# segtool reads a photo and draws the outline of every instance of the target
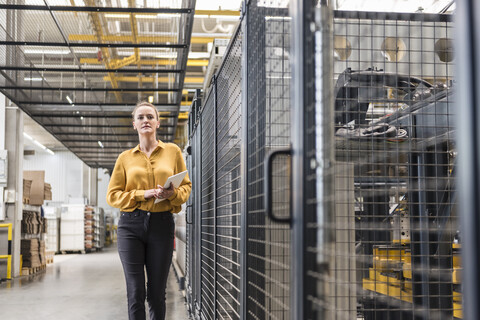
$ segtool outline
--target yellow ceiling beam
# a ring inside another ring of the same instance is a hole
[[[131,26],[133,43],[137,44],[138,43],[137,36],[138,38],[138,34],[137,21],[135,15],[132,13],[130,13],[129,18],[130,24]],[[140,55],[139,48],[134,48],[134,54],[136,62],[140,61]],[[129,7],[133,8],[137,6],[136,5],[135,0],[129,0],[128,3],[129,3]],[[141,65],[137,63],[138,69],[139,67],[140,69]]]
[[[195,10],[195,15],[222,16],[240,16],[240,11],[228,10]]]
[[[159,65],[159,66],[168,65],[176,65],[176,60],[172,59],[173,60],[165,59],[161,59],[157,60],[140,60],[137,62],[141,65],[150,65],[154,66]],[[204,59],[189,59],[187,62],[187,66],[208,66],[208,60]],[[98,59],[96,58],[80,58],[80,63],[83,64],[102,64],[102,61],[98,61]],[[124,59],[112,59],[111,61],[114,65],[121,62]]]
[[[89,13],[93,26],[93,27],[97,41],[101,43],[103,34],[100,18],[98,13]],[[101,50],[102,54],[102,58],[106,67],[113,70],[113,66],[111,63],[111,59],[109,51],[107,48],[102,47]],[[114,78],[114,74],[112,72],[108,73],[109,79],[113,88],[115,89],[119,88],[118,84]],[[122,96],[119,91],[114,91],[114,94],[117,100],[120,104],[122,101]],[[87,6],[95,6],[95,0],[83,0]]]
[[[226,36],[206,37],[199,37],[199,36],[191,38],[191,43],[196,44],[204,44],[212,42],[216,39],[228,39],[232,37],[228,35],[224,35]]]
[[[188,60],[187,61],[187,66],[208,66],[209,61],[204,59],[203,60],[199,59],[193,59],[195,60],[190,59]]]
[[[113,61],[111,61],[110,65],[112,68],[113,69],[118,69],[131,64],[137,62],[137,58],[135,54],[128,57],[121,59],[123,60],[116,59]]]
[[[120,77],[115,77],[116,81],[119,82],[135,82],[152,83],[155,81],[155,77],[148,77],[128,76],[118,76]],[[196,83],[198,84],[203,83],[204,79],[203,77],[185,77],[185,83]],[[167,77],[159,77],[158,80],[159,83],[168,83],[170,79]],[[109,77],[105,76],[103,79],[106,81],[109,81]]]
[[[188,120],[188,112],[180,112],[178,116],[178,119],[181,120]]]

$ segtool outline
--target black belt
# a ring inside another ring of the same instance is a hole
[[[122,211],[120,212],[122,213],[132,214],[135,213],[144,215],[155,214],[171,214],[171,212],[169,211],[155,212],[142,210],[140,209],[136,209],[130,212]]]

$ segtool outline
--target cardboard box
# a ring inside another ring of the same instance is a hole
[[[44,186],[44,200],[52,200],[52,196],[51,185],[49,183],[45,183]]]
[[[28,197],[30,193],[31,188],[32,180],[23,179],[23,197]]]
[[[23,187],[22,202],[28,204],[29,202],[30,191],[31,189],[32,180],[23,179]]]
[[[45,171],[24,171],[23,173],[24,179],[32,180],[29,198],[29,204],[34,205],[43,205],[45,194]]]

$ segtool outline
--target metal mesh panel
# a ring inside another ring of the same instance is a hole
[[[288,56],[290,37],[290,24],[287,18],[288,14],[284,1],[252,1],[248,8],[247,21],[248,35],[247,40],[248,95],[247,108],[248,112],[247,145],[247,195],[248,199],[247,208],[247,285],[247,319],[289,319],[290,297],[289,289],[290,281],[290,233],[289,226],[271,222],[266,216],[264,205],[264,167],[263,163],[266,153],[275,148],[288,146],[290,142],[290,67]],[[289,172],[282,163],[277,165],[281,168],[274,168],[275,181],[273,193],[273,208],[277,215],[288,214],[289,184],[287,176]]]
[[[240,31],[232,40],[221,69],[216,79],[217,105],[217,141],[216,210],[216,234],[217,240],[216,244],[217,260],[217,319],[240,319],[240,248],[241,184],[240,149],[242,140],[241,115],[241,71],[242,35]]]
[[[214,188],[215,170],[215,142],[214,138],[215,132],[215,103],[214,95],[211,95],[206,99],[201,116],[202,129],[202,153],[201,162],[202,172],[201,195],[201,209],[200,213],[201,217],[200,223],[201,227],[201,289],[202,319],[215,319],[215,281],[216,277],[215,270],[215,192]]]
[[[308,291],[306,299],[312,302],[312,309],[330,308],[332,318],[345,319],[417,319],[462,318],[460,280],[460,239],[455,204],[455,169],[456,157],[451,90],[453,75],[452,25],[450,16],[413,14],[397,15],[376,13],[336,12],[334,23],[334,73],[335,143],[336,167],[330,188],[335,198],[335,216],[330,225],[307,224],[307,234],[331,233],[335,236],[332,245],[319,248],[316,237],[308,237],[306,252],[317,252],[328,256],[328,279],[320,272],[322,265],[307,272],[307,281],[329,282],[328,294],[321,295],[314,290]],[[311,122],[306,132],[318,130],[320,122]],[[305,153],[314,152],[315,144],[311,143]],[[306,117],[313,117],[321,111],[313,111]],[[307,216],[315,217],[315,210],[307,212]],[[307,203],[315,202],[316,197],[307,198]]]
[[[178,124],[180,135],[183,130],[177,119],[179,114],[192,29],[195,1],[140,1],[131,0],[120,2],[85,0],[80,4],[64,0],[48,1],[9,1],[1,0],[0,35],[0,91],[39,123],[43,125],[70,150],[92,167],[105,167],[112,170],[115,158],[93,148],[88,152],[78,152],[74,137],[65,137],[65,133],[82,134],[91,142],[111,140],[111,136],[125,136],[125,130],[117,130],[112,119],[93,125],[104,125],[110,129],[104,132],[87,130],[91,125],[83,122],[88,112],[93,111],[103,115],[107,119],[124,111],[140,100],[150,100],[172,119],[161,122],[162,128],[172,128],[160,134],[161,140],[181,142],[175,135]],[[71,131],[55,130],[66,123],[65,118],[70,118]],[[114,147],[121,150],[122,146],[119,142]],[[123,122],[129,121],[128,115]]]

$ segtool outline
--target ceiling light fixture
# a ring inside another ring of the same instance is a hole
[[[101,141],[97,141],[98,145],[103,149],[104,147],[103,143]]]
[[[67,101],[71,104],[73,104],[73,102],[69,96],[67,95],[66,97]]]
[[[30,140],[33,141],[35,140],[31,137],[31,136],[24,132],[23,134],[24,136],[25,137]]]
[[[28,77],[24,78],[24,81],[42,81],[42,78],[33,78]]]
[[[23,134],[25,138],[26,138],[31,141],[36,145],[47,152],[52,155],[54,155],[54,152],[46,147],[42,144],[36,140],[28,134],[24,132]]]
[[[43,54],[58,55],[62,55],[69,54],[70,52],[70,50],[66,50],[44,49],[25,49],[24,52],[26,54]]]
[[[156,15],[148,14],[136,14],[133,16],[137,19],[147,19],[168,18],[178,18],[182,15],[178,14],[165,14],[160,13]],[[130,18],[130,14],[105,14],[104,17],[107,18],[125,19],[129,19]]]
[[[148,96],[148,101],[149,103],[153,103],[154,99],[154,97],[152,96]]]

